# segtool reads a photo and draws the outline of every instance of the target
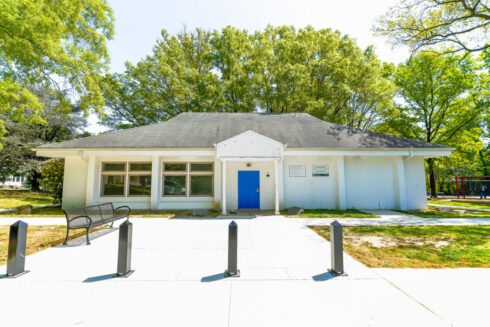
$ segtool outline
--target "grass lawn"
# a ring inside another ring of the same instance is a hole
[[[26,256],[63,243],[66,235],[66,226],[54,226],[52,225],[40,226],[28,225],[28,231],[26,249]],[[3,265],[7,263],[8,251],[8,243],[10,226],[0,226],[0,265]],[[71,231],[69,238],[70,240],[85,235],[86,231],[83,229]],[[108,225],[104,226],[100,226],[92,229],[92,232],[108,226]]]
[[[490,201],[486,201],[474,200],[473,201],[469,200],[457,200],[453,199],[455,200],[428,200],[428,204],[433,204],[444,205],[453,206],[470,207],[477,208],[490,209]]]
[[[364,226],[362,227],[344,227],[344,250],[355,259],[372,268],[443,268],[476,267],[490,268],[490,226]],[[329,226],[309,227],[328,240],[330,237]]]
[[[18,206],[25,205],[29,204],[35,206],[41,205],[52,204],[53,200],[52,196],[48,193],[36,192],[20,190],[0,190],[0,209],[5,209],[14,208]]]
[[[297,215],[288,215],[287,211],[280,212],[287,218],[378,218],[380,217],[373,214],[367,213],[354,209],[341,210],[319,209],[305,209],[303,214]]]
[[[396,210],[396,211],[416,216],[424,218],[490,218],[490,212],[478,211],[471,211],[471,213],[465,212],[466,213],[452,212],[447,212],[436,210],[436,207],[430,207],[426,210],[410,210],[406,211]]]
[[[197,218],[216,217],[220,215],[220,210],[208,210],[208,215],[204,216],[192,216],[192,210],[133,210],[130,218],[181,218],[192,217]],[[16,214],[15,212],[3,213],[0,214],[0,218],[3,217],[66,217],[62,209],[58,207],[58,208],[50,207],[52,208],[48,208],[32,209],[32,215],[20,214]]]

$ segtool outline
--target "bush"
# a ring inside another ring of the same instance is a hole
[[[63,188],[64,166],[64,159],[52,159],[42,163],[41,170],[41,185],[43,188],[43,190],[49,191],[53,193],[54,203],[61,203]]]

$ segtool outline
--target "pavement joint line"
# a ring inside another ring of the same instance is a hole
[[[445,318],[441,316],[427,306],[404,290],[386,278],[382,275],[375,271],[376,270],[371,269],[372,271],[395,288],[408,297],[418,304],[431,313],[443,321],[444,321],[450,324],[450,326],[454,327],[454,325],[449,321]]]
[[[231,313],[232,297],[232,292],[233,282],[232,284],[230,280],[230,285],[229,302],[228,319],[228,327],[230,327]]]

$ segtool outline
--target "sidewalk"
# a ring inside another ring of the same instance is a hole
[[[26,268],[32,272],[15,279],[0,279],[0,306],[7,314],[2,318],[5,325],[28,326],[99,326],[103,325],[126,326],[208,326],[212,327],[303,326],[450,326],[448,321],[383,278],[377,273],[345,255],[345,269],[349,276],[334,277],[326,271],[330,264],[330,244],[313,231],[291,219],[269,217],[238,221],[238,267],[241,271],[240,278],[223,278],[227,255],[227,227],[231,220],[134,219],[132,265],[136,272],[127,278],[111,278],[116,269],[118,233],[113,232],[94,239],[91,246],[55,247],[27,257]]]
[[[409,226],[432,225],[490,225],[490,218],[424,218],[389,210],[369,210],[363,209],[362,211],[380,216],[382,218],[288,218],[304,225],[313,226],[323,226],[328,225],[335,220],[346,226],[383,226],[396,225]]]
[[[232,217],[240,221],[247,220],[284,220],[299,223],[306,226],[325,226],[336,220],[346,226],[381,226],[398,225],[409,226],[432,225],[490,225],[490,218],[423,218],[394,211],[388,210],[370,210],[364,209],[362,211],[374,214],[382,218],[286,218],[282,215],[262,216],[255,218],[243,216]],[[19,220],[21,220],[31,225],[66,225],[66,218],[60,218],[36,217],[26,218],[7,217],[5,218],[0,218],[0,225],[9,225]],[[227,216],[209,219],[193,217],[194,218],[132,218],[131,221],[141,221],[170,220],[202,222],[221,221],[232,219],[231,217]]]

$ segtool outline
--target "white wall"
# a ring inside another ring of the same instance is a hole
[[[265,210],[274,209],[274,165],[272,161],[262,162],[251,162],[251,167],[247,167],[245,162],[230,162],[232,161],[226,163],[227,167],[226,176],[227,177],[226,194],[227,195],[226,200],[228,210],[236,210],[238,207],[238,170],[246,170],[259,171],[260,181],[260,209]],[[267,172],[269,173],[269,177],[267,177]]]
[[[330,156],[290,157],[286,156],[279,164],[279,192],[280,208],[288,208],[294,206],[305,208],[338,208],[338,202],[337,157]],[[346,156],[344,161],[345,173],[346,207],[364,209],[393,209],[399,206],[399,197],[396,157],[376,157]],[[274,209],[274,165],[272,161],[251,162],[252,167],[246,167],[246,162],[227,161],[227,210],[238,208],[238,170],[260,170],[260,199],[261,209]],[[219,208],[221,196],[221,163],[213,156],[167,156],[159,158],[158,181],[161,190],[161,163],[166,162],[215,162],[214,196],[210,197],[167,198],[158,196],[158,209],[174,209]],[[78,156],[67,156],[65,160],[65,177],[63,197],[63,209],[85,206],[88,168],[87,161]],[[426,208],[427,204],[426,199],[424,159],[420,157],[404,158],[406,201],[408,209],[417,209]],[[100,197],[100,186],[101,164],[104,161],[151,161],[152,157],[140,156],[129,157],[121,156],[108,156],[95,158],[95,176],[93,186],[93,203],[113,202],[115,206],[127,205],[135,209],[149,209],[151,204],[151,197]],[[289,177],[289,165],[306,165],[306,177]],[[312,165],[329,165],[329,177],[312,177]],[[268,171],[270,177],[266,177]]]
[[[288,208],[295,206],[308,209],[323,208],[335,209],[337,205],[337,192],[336,188],[337,176],[336,160],[332,157],[285,157],[283,164],[284,192],[284,207]],[[289,165],[306,165],[306,177],[289,177]],[[312,165],[329,165],[329,176],[312,176]]]
[[[354,156],[352,157],[346,156],[344,160],[345,164],[346,207],[348,209],[352,208],[361,209],[392,209],[397,207],[396,174],[396,169],[394,157],[360,157]]]
[[[64,178],[63,189],[62,208],[65,209],[81,207],[85,206],[85,202],[87,179],[87,168],[88,164],[86,160],[85,160],[80,157],[71,156],[65,157]]]
[[[404,162],[406,181],[407,209],[427,209],[427,203],[425,173],[424,158],[420,157],[413,157],[411,158],[406,158]]]

